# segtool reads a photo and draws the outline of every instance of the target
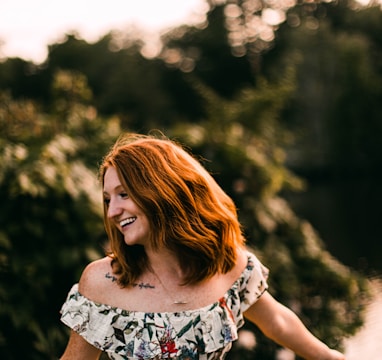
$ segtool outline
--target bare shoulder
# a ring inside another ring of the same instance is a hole
[[[236,262],[234,266],[230,272],[226,274],[227,279],[230,283],[231,286],[233,282],[234,282],[240,277],[247,266],[248,262],[248,256],[246,250],[241,248],[237,250],[237,255]]]
[[[95,301],[101,301],[100,296],[103,292],[108,290],[111,286],[115,286],[117,279],[113,273],[110,257],[104,257],[104,258],[94,261],[88,264],[84,270],[81,276],[79,283],[79,292],[86,297]]]
[[[248,264],[248,252],[245,248],[241,248],[237,250],[237,257],[236,266],[237,270],[239,273],[240,274],[244,271]]]

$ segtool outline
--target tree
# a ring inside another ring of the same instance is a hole
[[[147,59],[140,55],[140,42],[129,43],[111,51],[112,38],[108,36],[92,45],[70,35],[65,42],[51,47],[47,63],[29,73],[25,63],[13,58],[0,65],[0,75],[10,92],[17,85],[11,96],[3,92],[0,107],[1,147],[0,191],[5,200],[1,208],[0,256],[1,299],[5,306],[0,309],[1,334],[0,349],[9,359],[14,358],[13,345],[21,334],[26,345],[16,356],[37,358],[56,356],[65,341],[65,333],[58,324],[58,311],[70,284],[76,281],[81,270],[88,261],[100,255],[104,238],[99,206],[94,194],[99,190],[88,184],[94,184],[96,163],[122,129],[144,132],[155,127],[181,140],[206,159],[205,164],[237,204],[249,243],[272,270],[271,291],[280,300],[293,308],[316,334],[333,346],[340,346],[342,337],[353,333],[362,321],[362,300],[366,287],[365,280],[333,259],[310,224],[296,216],[281,196],[284,190],[301,188],[303,182],[288,170],[286,149],[292,149],[296,126],[303,124],[307,116],[319,115],[343,126],[340,109],[328,101],[323,109],[313,101],[318,93],[320,99],[329,100],[332,93],[342,107],[359,92],[351,87],[343,88],[352,74],[368,74],[366,80],[357,75],[355,83],[365,92],[373,88],[370,104],[375,105],[379,92],[379,69],[373,56],[353,51],[353,45],[362,50],[378,49],[377,36],[364,35],[371,29],[378,29],[378,24],[367,26],[360,20],[358,37],[354,38],[336,30],[339,24],[346,30],[351,22],[340,23],[334,5],[306,4],[288,11],[288,23],[279,28],[273,50],[263,53],[257,51],[265,44],[263,39],[253,48],[249,39],[243,52],[240,44],[232,51],[231,36],[225,33],[225,16],[240,19],[232,8],[214,7],[209,15],[210,28],[182,28],[169,35],[161,59]],[[259,344],[255,352],[263,359],[272,359],[278,348],[258,334]],[[337,59],[344,59],[345,72],[332,71]],[[36,94],[23,91],[23,83],[30,90],[35,80],[41,85]],[[328,81],[335,90],[331,93],[322,89],[322,80]],[[316,46],[329,39],[327,51],[319,52]],[[368,110],[377,133],[379,126],[374,113]],[[329,22],[322,9],[334,11]],[[7,69],[14,69],[11,77],[7,77]],[[40,317],[41,307],[48,316]],[[293,20],[302,20],[295,28]],[[333,140],[341,133],[333,132]]]
[[[254,247],[264,263],[271,269],[270,290],[281,302],[290,306],[316,335],[332,347],[340,347],[343,337],[354,333],[362,323],[362,302],[358,295],[367,293],[367,286],[363,278],[342,265],[330,255],[321,239],[309,223],[297,217],[280,194],[286,189],[302,189],[303,182],[287,170],[284,164],[285,156],[284,147],[291,135],[279,125],[281,113],[293,89],[293,72],[286,72],[281,83],[271,84],[265,80],[261,81],[258,88],[245,90],[233,101],[224,100],[209,89],[199,85],[200,90],[206,100],[208,115],[203,124],[181,124],[172,130],[173,134],[187,144],[203,158],[207,160],[205,164],[224,189],[231,195],[238,207],[241,221],[244,226],[249,245]],[[251,330],[257,333],[258,345],[254,353],[262,359],[274,359],[278,347],[267,339],[254,327],[247,325]],[[240,359],[244,356],[241,349],[235,349],[229,358]]]
[[[0,101],[1,152],[0,193],[3,200],[0,209],[0,303],[0,351],[4,359],[26,358],[31,359],[55,359],[68,338],[66,330],[57,326],[60,308],[71,285],[76,282],[83,268],[90,261],[101,256],[105,240],[102,222],[100,194],[95,172],[96,164],[91,156],[102,147],[106,148],[120,131],[118,124],[113,118],[108,121],[96,118],[96,110],[80,102],[82,95],[88,93],[80,76],[60,73],[57,77],[57,94],[64,88],[65,95],[56,98],[61,114],[43,114],[32,101],[14,101],[8,94],[1,94]],[[24,346],[17,346],[21,339]]]
[[[287,22],[282,25],[277,33],[274,48],[264,55],[264,72],[268,78],[278,78],[281,68],[295,66],[297,73],[297,86],[291,102],[284,114],[284,123],[296,128],[301,135],[292,150],[299,156],[289,163],[293,168],[306,174],[310,172],[320,172],[332,176],[343,176],[378,172],[382,151],[379,139],[382,130],[380,125],[382,82],[381,62],[382,56],[382,44],[380,34],[382,19],[382,13],[379,6],[362,7],[350,1],[341,1],[333,3],[302,4],[290,9],[287,14]],[[299,147],[302,151],[295,152]]]

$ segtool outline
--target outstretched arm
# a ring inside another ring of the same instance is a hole
[[[267,291],[243,314],[246,318],[258,326],[261,331],[268,337],[279,344],[293,351],[300,356],[308,360],[345,360],[344,355],[335,350],[329,348],[312,334],[303,324],[296,314],[273,298]]]
[[[101,354],[101,351],[90,344],[74,331],[71,331],[71,333],[69,341],[65,351],[60,360],[98,360]]]

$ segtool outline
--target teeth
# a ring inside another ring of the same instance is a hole
[[[121,221],[120,222],[120,226],[122,227],[135,221],[137,219],[134,217],[130,217],[132,218],[125,219]]]

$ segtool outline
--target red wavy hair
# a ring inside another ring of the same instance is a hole
[[[196,159],[177,143],[164,137],[147,136],[138,134],[126,134],[121,136],[103,160],[100,169],[100,177],[103,186],[106,169],[111,166],[117,170],[121,183],[133,201],[141,208],[148,218],[150,225],[152,246],[157,249],[164,247],[171,250],[178,258],[186,274],[185,283],[196,283],[212,276],[217,273],[226,273],[234,267],[237,257],[237,249],[245,244],[238,218],[236,208],[231,198],[227,195],[203,166]],[[147,267],[148,263],[143,246],[138,245],[128,246],[124,241],[122,235],[107,217],[107,206],[104,204],[104,221],[110,244],[113,268],[118,277],[119,285],[124,286],[132,285]]]

